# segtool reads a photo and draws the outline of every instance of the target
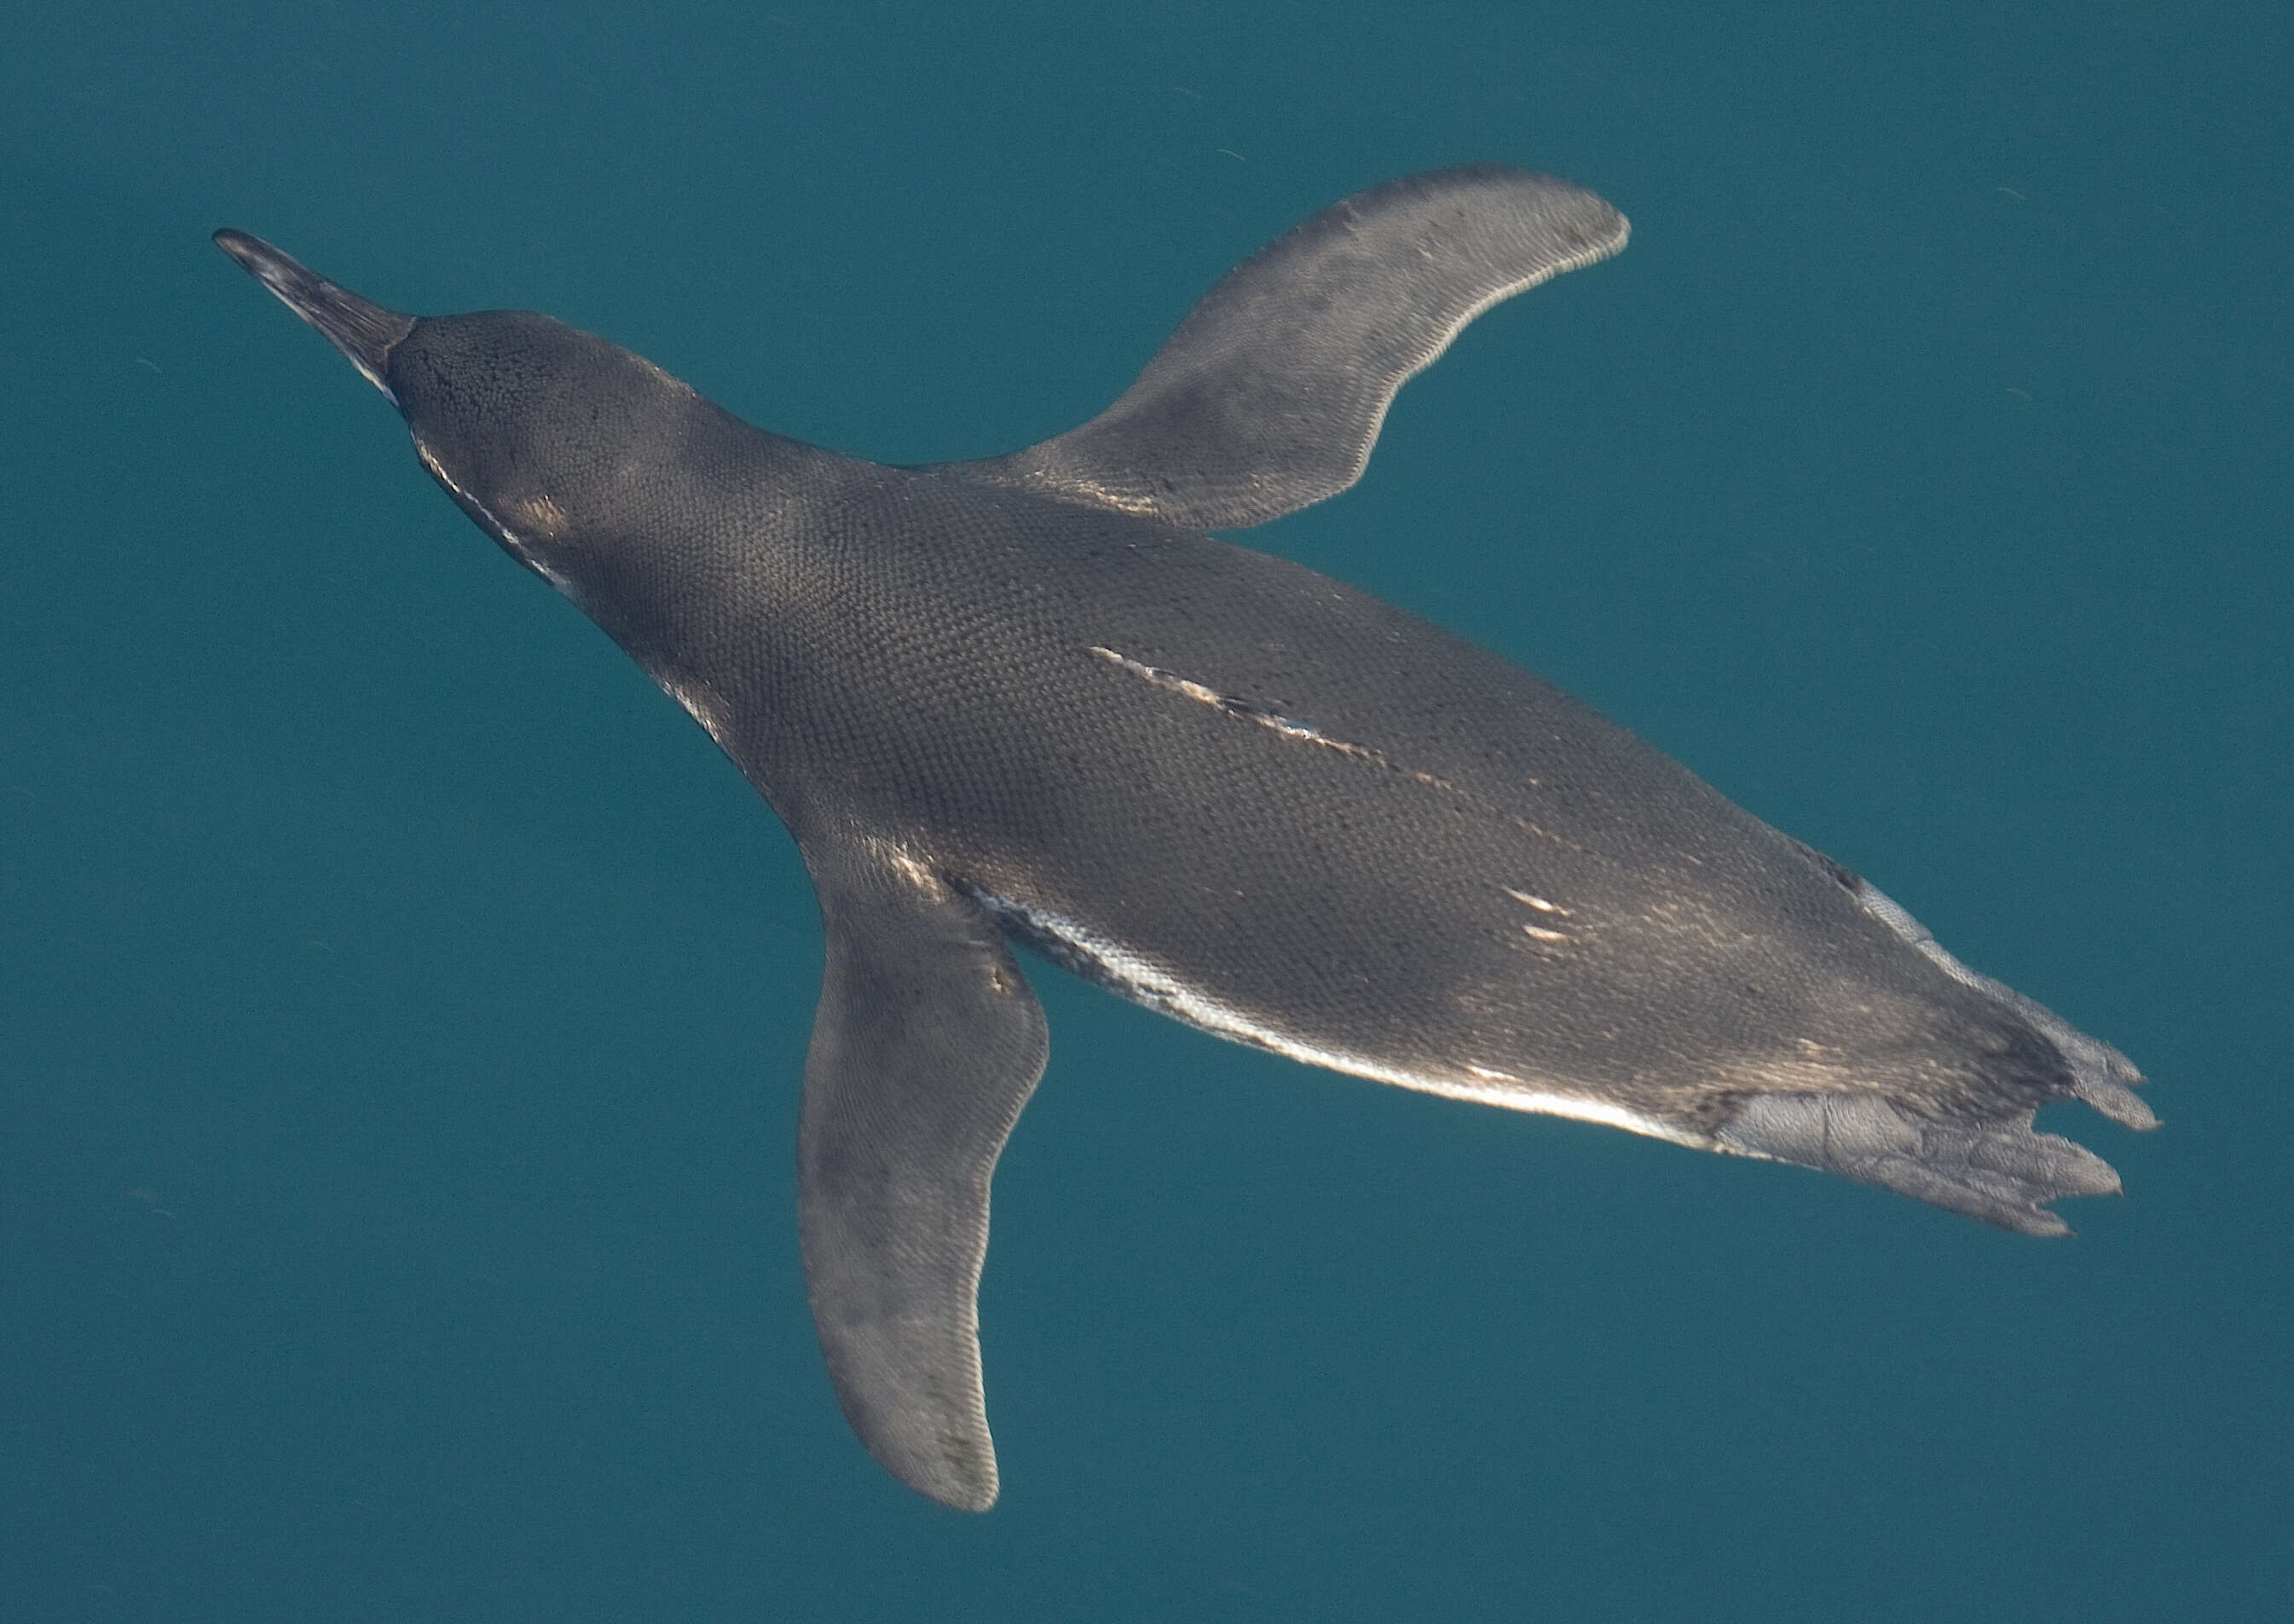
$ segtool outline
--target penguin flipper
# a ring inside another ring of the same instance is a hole
[[[994,1164],[1046,1062],[1045,1019],[996,926],[979,906],[896,844],[872,840],[826,851],[806,845],[823,912],[827,964],[805,1073],[799,1142],[800,1225],[809,1295],[830,1375],[849,1422],[876,1459],[913,1489],[955,1507],[984,1512],[997,1498],[997,1471],[986,1417],[975,1297],[987,1244],[989,1186]]]
[[[1423,172],[1351,197],[1309,219],[1228,273],[1191,313],[1132,386],[1100,416],[1063,434],[994,460],[945,466],[941,472],[1118,508],[1196,529],[1245,528],[1333,496],[1356,482],[1400,385],[1436,359],[1469,321],[1496,302],[1620,250],[1629,232],[1626,219],[1598,196],[1554,178],[1486,164]]]

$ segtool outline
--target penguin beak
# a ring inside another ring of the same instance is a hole
[[[396,398],[384,379],[389,351],[412,329],[416,319],[374,304],[321,277],[261,240],[236,230],[224,229],[214,233],[217,246],[343,353],[370,382],[396,403]]]

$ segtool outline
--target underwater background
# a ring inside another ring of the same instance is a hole
[[[2236,1620],[2294,1617],[2294,574],[2287,508],[2294,437],[2294,10],[2282,4],[1247,4],[93,5],[19,0],[0,26],[0,1608],[7,1620]],[[1957,953],[2130,1053],[2167,1127],[2137,1138],[2075,1107],[2046,1115],[2122,1170],[2126,1199],[2065,1203],[2077,1240],[2027,1240],[1843,1181],[1381,1088],[1216,1043],[1037,965],[1053,1063],[1000,1167],[981,1311],[1004,1501],[978,1519],[904,1490],[847,1433],[813,1344],[793,1230],[793,1105],[820,966],[817,911],[793,845],[712,744],[574,609],[503,557],[423,475],[386,402],[207,241],[231,223],[399,309],[539,308],[627,344],[765,426],[884,461],[973,458],[1043,438],[1097,411],[1230,264],[1345,192],[1468,158],[1548,168],[1601,191],[1635,222],[1626,254],[1493,310],[1401,397],[1359,488],[1246,538],[1418,611],[1555,679],[1899,899]]]

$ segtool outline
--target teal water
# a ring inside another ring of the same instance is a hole
[[[2294,1202],[2287,1181],[2294,570],[2288,553],[2294,13],[2275,4],[1712,7],[668,5],[647,9],[34,4],[0,35],[0,1616],[12,1620],[2233,1620],[2294,1617]],[[820,943],[794,849],[706,740],[572,610],[500,556],[421,475],[386,404],[206,242],[233,223],[402,308],[530,305],[611,336],[774,429],[892,461],[979,456],[1063,429],[1110,399],[1221,269],[1311,209],[1391,175],[1472,158],[1549,167],[1601,191],[1636,222],[1628,253],[1492,313],[1402,399],[1359,489],[1251,536],[1539,669],[1897,896],[1956,949],[2134,1055],[2168,1128],[2140,1139],[2074,1109],[2050,1116],[2120,1166],[2127,1199],[2069,1204],[2078,1240],[2024,1240],[1843,1181],[1377,1088],[1217,1043],[1037,967],[1054,1059],[1000,1171],[982,1316],[1005,1502],[978,1520],[902,1490],[847,1435],[815,1352],[794,1253],[791,1126]]]

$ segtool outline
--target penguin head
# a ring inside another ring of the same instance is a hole
[[[256,238],[227,229],[216,234],[216,244],[339,349],[401,411],[423,465],[468,513],[519,560],[569,591],[595,559],[585,557],[622,531],[617,516],[643,491],[656,455],[671,450],[686,415],[675,408],[700,402],[690,388],[638,355],[551,318],[525,312],[489,312],[423,319],[388,310],[329,281]]]
[[[663,461],[672,458],[697,397],[690,388],[638,355],[547,316],[522,312],[488,312],[417,321],[390,351],[383,383],[408,422],[421,462],[466,511],[518,558],[565,588],[595,564],[645,511]]]

